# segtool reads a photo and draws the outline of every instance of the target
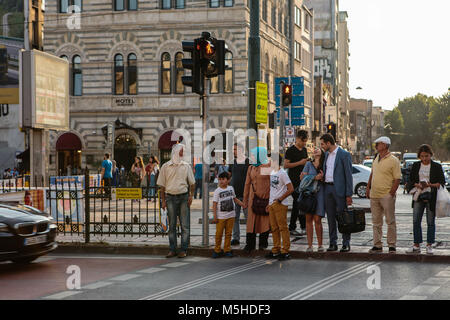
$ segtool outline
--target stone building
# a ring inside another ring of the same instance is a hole
[[[225,40],[230,51],[227,55],[227,74],[211,82],[210,127],[222,130],[247,128],[248,48],[250,13],[247,0],[46,0],[44,50],[66,59],[71,63],[70,132],[52,132],[50,136],[50,148],[53,155],[50,165],[52,172],[59,171],[65,172],[66,166],[98,168],[105,152],[111,152],[118,163],[129,169],[135,155],[145,156],[157,155],[164,161],[169,158],[172,145],[177,142],[171,139],[173,129],[183,129],[193,135],[196,120],[200,121],[198,96],[182,86],[181,77],[184,73],[181,63],[183,56],[181,42],[199,37],[202,31],[209,31],[213,37]],[[305,77],[305,112],[309,129],[312,118],[313,81],[312,68],[313,47],[312,42],[312,14],[299,0],[262,0],[261,5],[261,80],[269,84],[269,98],[270,110],[274,111],[274,77],[290,75]],[[66,13],[71,5],[81,5],[81,13]],[[295,19],[296,7],[300,10],[302,24],[297,25]]]
[[[372,124],[373,122],[372,130],[372,135],[373,139],[375,139],[379,137],[384,135],[384,120],[385,110],[382,109],[382,107],[377,106],[372,108]]]
[[[352,153],[355,161],[362,161],[367,156],[373,155],[373,150],[372,127],[373,127],[372,116],[373,103],[372,100],[350,98],[350,126]]]

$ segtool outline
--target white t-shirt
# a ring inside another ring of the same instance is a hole
[[[287,185],[292,182],[291,181],[289,177],[285,171],[280,169],[279,171],[272,171],[270,179],[270,196],[269,205],[273,204],[274,201],[279,198],[283,196],[287,191]],[[282,204],[288,206],[288,198],[287,198],[282,201]]]
[[[236,198],[235,192],[233,186],[228,186],[225,190],[219,187],[214,191],[213,202],[218,202],[217,211],[217,219],[224,219],[235,218],[236,215],[235,212],[234,198]]]
[[[430,177],[431,163],[428,165],[424,165],[422,162],[420,167],[419,174],[419,182],[421,181],[430,182]],[[431,188],[426,188],[422,191],[424,192],[431,191]]]

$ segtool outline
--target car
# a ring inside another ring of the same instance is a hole
[[[352,167],[353,187],[355,195],[356,194],[361,198],[366,198],[366,190],[371,171],[371,169],[364,165],[354,164],[353,163]]]
[[[41,256],[49,253],[53,251],[57,248],[56,238],[57,232],[57,226],[47,214],[29,206],[3,203],[0,203],[0,261],[11,261],[17,263],[29,263]]]
[[[364,166],[371,168],[373,163],[373,159],[366,159],[368,160],[364,160],[362,164]]]
[[[408,160],[416,160],[416,161],[418,160],[417,155],[417,153],[404,153],[403,156],[403,161],[406,162]]]
[[[444,175],[445,177],[445,185],[448,191],[450,191],[450,171],[446,171]]]

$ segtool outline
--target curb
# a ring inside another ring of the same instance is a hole
[[[397,254],[381,253],[372,254],[361,252],[351,252],[347,253],[331,252],[317,253],[319,252],[308,253],[300,251],[290,251],[292,259],[330,260],[335,261],[372,261],[395,262],[444,263],[450,264],[450,255],[435,255],[417,254],[395,253]],[[164,256],[168,253],[168,249],[167,245],[131,245],[87,244],[59,243],[57,248],[53,253],[62,254],[109,254],[144,255],[160,255]],[[189,256],[211,257],[213,252],[212,248],[191,247],[188,251]],[[266,250],[256,250],[249,254],[245,253],[241,248],[237,250],[233,250],[233,254],[238,257],[263,257],[270,251]]]

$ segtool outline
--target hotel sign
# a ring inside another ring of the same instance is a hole
[[[113,106],[118,107],[132,107],[136,106],[136,98],[121,97],[119,98],[113,98]]]

